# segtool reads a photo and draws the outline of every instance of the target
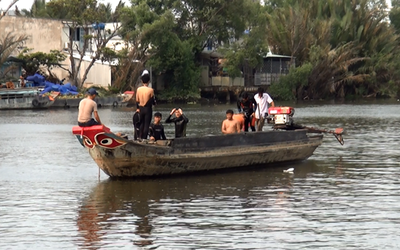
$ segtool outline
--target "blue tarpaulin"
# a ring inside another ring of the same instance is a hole
[[[45,89],[39,94],[49,93],[47,92],[55,91],[60,92],[61,95],[78,95],[77,88],[76,86],[73,86],[69,83],[68,83],[64,85],[56,84],[46,81],[45,82]]]
[[[41,75],[36,73],[37,74],[35,74],[31,76],[26,77],[26,80],[29,81],[33,82],[32,86],[38,87],[39,86],[45,86],[45,77]]]
[[[44,89],[40,94],[48,93],[49,92],[53,91],[60,92],[61,95],[76,95],[78,94],[76,86],[72,86],[70,83],[64,84],[66,85],[55,84],[51,82],[45,80],[45,77],[39,74],[34,74],[36,75],[26,77],[26,80],[29,81],[33,82],[32,86],[39,87],[44,87]]]

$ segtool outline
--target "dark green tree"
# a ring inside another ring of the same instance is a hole
[[[329,0],[325,1],[311,0],[284,0],[279,3],[275,1],[267,1],[268,21],[267,28],[268,42],[274,53],[290,55],[296,58],[296,66],[311,63],[314,69],[309,73],[307,86],[301,85],[296,86],[296,97],[301,98],[315,98],[358,96],[391,96],[397,93],[399,51],[398,42],[398,37],[392,27],[388,22],[388,16],[386,12],[386,1],[382,0]]]
[[[163,91],[166,95],[173,96],[177,99],[186,99],[190,96],[198,97],[198,86],[200,77],[199,64],[201,53],[210,41],[216,45],[228,44],[233,40],[238,40],[249,25],[248,21],[252,14],[252,0],[234,0],[230,1],[214,0],[187,0],[183,1],[173,0],[162,1],[152,0],[137,0],[132,2],[132,7],[125,11],[123,21],[124,29],[121,35],[135,42],[138,34],[142,34],[140,42],[142,51],[149,54],[149,64],[153,67],[155,74],[163,74],[167,89]]]
[[[46,1],[44,0],[34,0],[34,1],[30,9],[31,10],[23,9],[22,8],[21,14],[27,17],[42,18],[48,18],[50,17],[46,9]]]
[[[54,78],[54,74],[52,74],[51,70],[57,67],[67,70],[61,63],[68,57],[60,51],[56,50],[51,50],[50,53],[37,52],[31,53],[29,49],[24,49],[17,57],[23,61],[22,66],[26,72],[27,76],[32,75],[39,71],[42,66],[47,70],[47,74],[53,78]]]

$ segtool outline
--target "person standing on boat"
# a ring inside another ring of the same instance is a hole
[[[21,75],[19,78],[19,86],[20,88],[24,88],[25,86],[25,80],[23,76]]]
[[[97,125],[101,125],[100,117],[99,117],[97,109],[97,104],[94,100],[96,96],[98,94],[96,90],[97,89],[91,88],[87,91],[87,97],[81,100],[79,104],[78,123],[79,127],[87,127]],[[94,115],[94,120],[92,117],[92,112]]]
[[[243,130],[245,126],[245,122],[246,118],[244,113],[240,113],[238,114],[233,114],[232,118],[237,121],[239,122],[240,127],[240,131],[242,131]]]
[[[166,140],[166,137],[164,132],[164,128],[162,124],[161,125],[162,114],[158,112],[157,111],[154,115],[154,121],[150,126],[149,130],[149,134],[150,140],[155,140],[153,141],[162,140]]]
[[[139,138],[143,139],[147,139],[150,124],[152,117],[152,105],[155,104],[154,90],[148,86],[150,80],[150,76],[147,72],[141,76],[143,85],[137,89],[136,96],[137,109],[136,112],[138,112],[140,116],[140,121]]]
[[[182,109],[178,108],[173,108],[165,122],[166,123],[174,123],[175,125],[175,138],[186,137],[186,126],[189,121],[189,120],[183,113]],[[174,113],[175,113],[175,117],[173,118],[171,118]]]
[[[249,98],[249,96],[247,92],[244,92],[241,99],[237,102],[238,112],[240,113],[243,109],[245,119],[244,122],[244,131],[247,132],[248,132],[249,126],[250,125],[251,130],[254,131],[255,131],[255,126],[253,126],[252,122],[254,114],[254,106],[255,108],[257,104],[254,99],[253,97]]]
[[[226,119],[223,121],[221,130],[223,134],[230,134],[239,133],[241,132],[240,125],[239,121],[233,119],[233,111],[231,110],[227,110],[226,113]]]
[[[271,104],[271,107],[275,107],[275,105],[272,99],[269,95],[270,94],[264,93],[264,88],[258,87],[258,92],[254,97],[256,104],[255,118],[256,118],[257,131],[262,131],[266,117],[268,116],[268,104]]]

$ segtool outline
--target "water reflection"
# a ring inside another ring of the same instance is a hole
[[[199,232],[208,229],[253,231],[258,229],[253,225],[255,217],[263,219],[267,210],[281,211],[282,219],[290,203],[290,193],[294,185],[292,180],[306,178],[309,173],[330,172],[327,168],[318,167],[314,161],[307,162],[264,170],[258,169],[230,173],[204,174],[197,176],[183,176],[164,179],[130,180],[115,180],[111,179],[98,183],[79,209],[77,224],[84,241],[79,244],[86,247],[114,246],[119,244],[126,246],[130,244],[141,246],[156,246],[165,240],[177,247],[176,238],[167,239],[160,235],[160,231],[168,230],[168,226],[179,227],[180,231],[172,234],[179,235],[189,235],[192,230]],[[281,170],[295,166],[295,174],[285,173]],[[191,247],[201,247],[201,243],[197,242]],[[118,239],[116,242],[110,239]]]

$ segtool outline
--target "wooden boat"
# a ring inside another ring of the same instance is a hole
[[[0,89],[0,109],[38,109],[47,108],[51,106],[54,102],[59,93],[57,92],[44,96],[40,95],[40,90],[37,88],[19,88],[17,89]]]
[[[307,129],[298,129],[286,131],[276,130],[261,132],[199,137],[189,137],[155,142],[147,141],[133,141],[119,136],[103,125],[88,127],[73,126],[72,132],[86,149],[97,164],[106,174],[112,177],[132,177],[166,175],[180,174],[198,171],[204,171],[261,165],[267,167],[274,163],[301,161],[311,156],[316,148],[322,143],[323,134],[309,135]]]

